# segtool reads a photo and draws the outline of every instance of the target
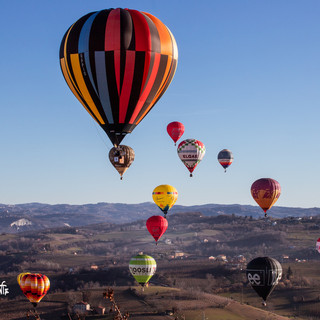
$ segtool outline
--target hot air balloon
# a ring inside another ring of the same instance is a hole
[[[29,273],[25,273],[20,279],[20,287],[25,296],[26,296],[35,308],[37,305],[46,294],[48,291],[50,287],[50,282],[47,276],[41,274]]]
[[[167,127],[167,131],[169,135],[175,143],[176,146],[176,143],[180,138],[183,135],[185,128],[183,124],[179,122],[176,121],[174,122],[169,123]]]
[[[157,215],[158,216],[153,216],[149,218],[146,222],[146,226],[149,232],[153,237],[155,240],[157,245],[157,242],[165,232],[166,231],[168,226],[168,222],[167,219],[161,216]]]
[[[143,254],[139,254],[133,257],[132,257],[129,263],[129,268],[130,272],[138,283],[143,287],[147,285],[148,282],[156,272],[156,266],[157,268],[156,262],[153,257]]]
[[[31,274],[29,273],[20,273],[17,277],[17,281],[20,287],[20,282],[23,275],[27,274]]]
[[[134,160],[135,156],[134,150],[131,147],[123,145],[118,145],[120,146],[114,147],[109,151],[109,159],[111,163],[119,173],[120,174],[120,178],[122,181],[123,175],[125,172],[130,166]]]
[[[276,180],[269,178],[264,178],[257,180],[252,184],[251,189],[251,193],[253,198],[257,203],[263,210],[265,213],[265,218],[267,215],[267,210],[269,210],[275,203],[278,199],[281,193],[281,189],[280,185]]]
[[[233,155],[231,151],[227,149],[224,149],[220,151],[218,155],[218,160],[221,165],[225,170],[226,173],[226,169],[232,164],[233,160]]]
[[[178,155],[181,160],[190,172],[190,177],[192,177],[192,173],[198,164],[203,158],[205,154],[205,147],[203,143],[195,139],[188,139],[183,141],[179,144],[177,149]]]
[[[160,185],[154,189],[152,194],[153,200],[163,213],[164,213],[165,217],[167,213],[175,203],[176,202],[178,198],[178,194],[177,190],[173,186],[167,185]]]
[[[316,249],[320,254],[320,239],[319,237],[316,243]]]
[[[275,259],[268,257],[258,257],[249,262],[246,269],[246,275],[248,280],[252,287],[260,297],[264,300],[263,304],[266,305],[266,300],[273,290],[278,283],[282,276],[282,268],[279,262]]]
[[[92,12],[82,17],[69,28],[63,37],[60,48],[60,64],[63,75],[72,92],[89,113],[106,133],[114,146],[118,146],[126,135],[134,129],[148,113],[165,92],[172,80],[176,70],[178,57],[178,50],[174,37],[170,31],[159,19],[148,13],[135,10],[117,8]]]

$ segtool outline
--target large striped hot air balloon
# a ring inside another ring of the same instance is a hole
[[[50,287],[50,282],[47,276],[40,274],[29,273],[25,273],[20,279],[20,287],[25,296],[26,296],[35,308],[37,305],[46,294],[48,291]]]
[[[87,14],[74,23],[67,31],[64,36],[60,48],[60,63],[62,72],[67,83],[73,93],[90,114],[106,133],[115,146],[119,145],[123,138],[135,128],[147,114],[167,89],[173,78],[177,66],[178,52],[175,40],[169,29],[158,19],[151,14],[134,10],[117,8],[98,11]]]
[[[279,183],[275,180],[270,178],[262,178],[257,180],[252,184],[251,189],[251,193],[253,198],[257,203],[263,210],[265,212],[265,216],[267,216],[267,210],[268,210],[273,206],[280,196],[281,192],[281,188]]]
[[[198,165],[203,158],[206,150],[204,145],[201,141],[194,139],[186,139],[179,144],[177,150],[178,155],[180,159],[190,172],[190,177],[192,177],[192,174],[197,165]]]
[[[146,285],[155,273],[156,271],[156,266],[157,268],[156,262],[153,257],[143,254],[139,254],[133,257],[132,257],[129,263],[129,268],[130,272],[138,283],[143,287]]]
[[[177,200],[178,198],[178,192],[176,188],[172,186],[168,185],[158,185],[153,191],[152,196],[153,200],[166,217],[168,210],[170,210]]]

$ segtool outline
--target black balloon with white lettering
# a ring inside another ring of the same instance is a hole
[[[248,280],[252,287],[260,297],[264,300],[264,304],[271,293],[275,287],[278,283],[282,276],[282,268],[280,263],[276,259],[268,257],[257,257],[248,263],[246,270],[246,275]]]

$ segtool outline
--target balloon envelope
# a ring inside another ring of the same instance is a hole
[[[198,164],[203,159],[206,150],[204,145],[201,141],[194,139],[186,139],[179,144],[177,150],[178,155],[180,159],[190,172],[190,176],[192,176],[192,173]]]
[[[226,173],[226,169],[232,164],[233,160],[233,155],[231,151],[227,149],[224,149],[220,151],[218,155],[218,160],[221,165],[225,170]]]
[[[175,143],[178,141],[183,134],[185,129],[184,125],[181,123],[176,121],[174,122],[169,123],[167,127],[167,131],[169,135]]]
[[[248,280],[252,287],[261,298],[266,301],[268,297],[278,283],[282,276],[282,268],[280,263],[275,259],[268,257],[258,257],[249,262],[246,269],[246,275]]]
[[[319,237],[316,243],[316,249],[320,254],[320,239]]]
[[[167,219],[161,216],[157,215],[158,216],[153,216],[149,218],[146,222],[146,226],[150,234],[152,235],[156,242],[158,241],[165,232],[166,231],[168,226],[168,222]]]
[[[119,145],[126,134],[131,132],[138,125],[164,93],[173,79],[177,65],[178,51],[175,39],[169,29],[158,19],[151,14],[134,10],[117,8],[98,11],[87,14],[71,25],[63,37],[60,48],[60,64],[63,75],[71,91],[94,119],[102,128],[115,146]]]
[[[135,156],[134,150],[131,147],[123,145],[118,145],[120,146],[114,147],[109,151],[109,159],[112,165],[113,165],[120,175],[122,180],[122,177],[125,172],[130,166],[134,160]]]
[[[152,195],[153,199],[156,204],[165,215],[167,214],[168,210],[170,210],[177,200],[178,198],[178,194],[177,190],[173,186],[167,185],[160,185],[154,189]]]
[[[136,280],[141,286],[145,286],[152,277],[156,271],[156,266],[157,268],[156,262],[153,257],[143,254],[139,254],[133,257],[132,257],[129,263],[129,268],[130,272]]]
[[[23,275],[27,274],[31,274],[29,273],[20,273],[17,277],[17,281],[20,287],[20,282]]]
[[[40,302],[43,297],[45,296],[48,291],[50,287],[50,282],[47,276],[41,274],[27,273],[21,277],[20,282],[20,287],[25,296],[26,296],[33,305],[35,307],[36,307],[38,302]]]
[[[257,180],[252,184],[251,189],[251,193],[253,198],[257,203],[263,210],[265,213],[273,206],[278,199],[281,193],[281,189],[280,185],[276,180],[269,178],[264,178]]]

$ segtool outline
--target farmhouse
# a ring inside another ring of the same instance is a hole
[[[77,314],[87,314],[90,310],[90,304],[89,304],[86,302],[80,301],[82,302],[76,303],[73,307],[73,312]]]

